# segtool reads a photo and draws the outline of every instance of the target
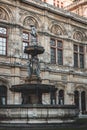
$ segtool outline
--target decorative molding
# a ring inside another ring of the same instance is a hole
[[[74,31],[73,39],[80,41],[83,41],[83,34],[81,32],[77,31],[75,33]]]
[[[25,26],[29,26],[34,25],[37,29],[38,25],[38,24],[36,20],[32,17],[26,17],[24,20],[23,25]]]
[[[6,12],[1,8],[0,9],[0,20],[4,20],[8,21],[8,17]]]
[[[51,32],[57,35],[63,35],[63,32],[60,26],[56,25],[53,25],[51,29]]]

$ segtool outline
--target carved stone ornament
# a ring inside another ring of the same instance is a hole
[[[81,32],[75,32],[73,36],[74,39],[80,41],[82,41],[83,36],[82,36]]]
[[[26,17],[28,18],[25,18],[24,23],[25,26],[29,26],[34,25],[36,27],[37,27],[37,23],[36,20],[30,17]]]
[[[0,19],[5,20],[7,20],[7,18],[6,14],[4,10],[0,9]]]
[[[63,33],[61,27],[57,25],[54,25],[51,30],[51,32],[57,35],[62,35]]]

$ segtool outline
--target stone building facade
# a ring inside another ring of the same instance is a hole
[[[75,13],[81,16],[86,17],[87,17],[87,0],[75,0],[73,3],[65,7],[65,9]]]
[[[68,10],[81,16],[86,17],[87,17],[87,0],[42,0],[43,2],[56,6],[54,7],[63,8],[66,10]]]
[[[39,57],[41,72],[42,83],[46,84],[46,83],[55,85],[57,89],[55,103],[60,105],[67,104],[76,104],[80,110],[80,114],[85,114],[87,110],[87,19],[78,16],[74,14],[59,8],[54,8],[54,7],[37,0],[17,0],[12,2],[12,0],[0,0],[0,104],[4,105],[5,104],[21,104],[22,99],[20,93],[15,93],[10,91],[11,86],[16,84],[20,84],[24,83],[24,80],[27,75],[27,62],[28,56],[24,52],[24,47],[29,44],[32,38],[30,34],[31,30],[30,26],[33,25],[37,28],[37,42],[45,48],[45,53],[40,56]],[[49,94],[43,94],[42,99],[44,104],[49,104],[51,103]]]
[[[50,4],[55,6],[56,7],[63,8],[64,6],[63,0],[44,0],[46,1],[43,0],[42,1]]]

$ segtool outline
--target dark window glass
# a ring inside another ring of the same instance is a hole
[[[79,47],[79,52],[83,52],[82,53],[84,52],[84,47],[82,46]]]
[[[74,45],[74,67],[77,67],[84,68],[84,46],[80,45],[81,46],[77,45]]]
[[[61,41],[57,41],[57,47],[62,49],[63,47],[63,45]]]
[[[74,45],[74,51],[78,51],[78,46],[76,45]]]
[[[58,97],[59,101],[59,105],[63,105],[64,103],[64,90],[59,90],[59,96]]]
[[[84,55],[82,54],[80,54],[80,68],[84,68]]]
[[[87,92],[83,91],[81,93],[81,103],[82,107],[81,105],[82,113],[83,114],[85,114],[86,110],[86,93]]]
[[[4,86],[0,86],[0,105],[3,105],[7,104],[7,88]]]
[[[51,63],[58,63],[59,65],[63,65],[63,46],[62,42],[57,40],[51,39],[50,43],[51,47]]]
[[[56,63],[56,55],[55,48],[51,48],[51,63]]]
[[[74,93],[74,100],[75,104],[79,109],[79,92],[76,90]]]
[[[63,59],[62,50],[58,50],[58,64],[61,65],[63,64]]]
[[[78,67],[78,54],[76,53],[74,53],[74,67]]]
[[[56,44],[55,40],[53,39],[52,38],[50,42],[51,46],[55,46]]]

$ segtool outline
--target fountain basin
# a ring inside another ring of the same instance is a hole
[[[26,46],[24,50],[24,54],[25,53],[35,56],[39,54],[45,53],[43,52],[45,51],[44,48],[42,46],[34,45],[29,45],[31,46]]]
[[[13,85],[10,89],[11,91],[16,92],[21,92],[22,102],[22,104],[43,104],[42,101],[42,97],[43,93],[49,93],[50,95],[50,96],[51,101],[52,103],[54,99],[56,101],[55,97],[53,98],[51,95],[54,95],[57,89],[57,87],[56,89],[54,85],[41,84],[37,83],[34,84],[30,83],[26,84],[28,83],[26,83],[24,84]]]
[[[57,87],[56,89],[54,85],[42,84],[37,84],[39,83],[34,84],[30,83],[31,84],[25,84],[11,85],[13,86],[9,89],[12,91],[17,92],[28,91],[29,92],[30,91],[35,92],[37,90],[43,93],[47,93],[52,91],[56,91],[57,89]]]
[[[32,105],[8,105],[0,106],[0,123],[56,123],[71,122],[75,121],[75,120],[77,117],[79,112],[78,111],[78,110],[75,105],[61,105],[63,106],[57,105],[40,105],[34,104]]]

